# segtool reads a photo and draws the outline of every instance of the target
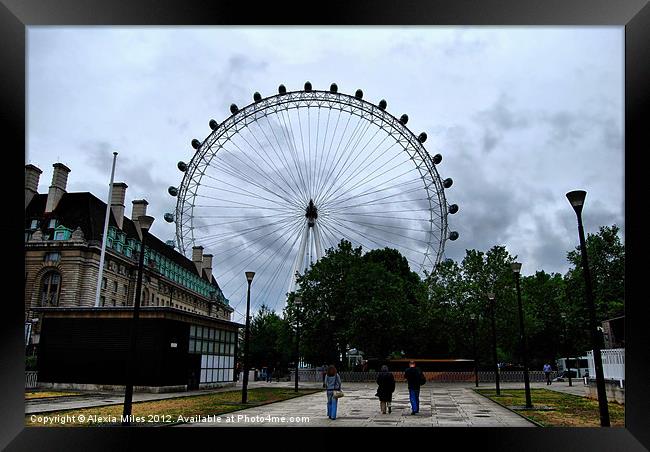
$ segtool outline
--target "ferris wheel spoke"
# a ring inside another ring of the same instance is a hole
[[[379,249],[384,248],[386,243],[392,244],[399,251],[403,254],[407,254],[403,251],[405,250],[411,251],[417,254],[421,254],[421,251],[415,250],[409,247],[395,243],[386,239],[379,237],[369,233],[361,234],[357,230],[349,228],[336,220],[333,220],[334,223],[345,229],[349,230],[356,235],[362,237],[366,238],[376,245],[377,245]],[[405,255],[405,256],[410,263],[415,263],[409,257]],[[415,266],[419,268],[420,264],[419,263]],[[372,239],[380,240],[378,242]],[[372,247],[368,248],[372,250]]]
[[[246,190],[240,189],[242,191],[230,190],[223,187],[218,187],[206,184],[201,184],[201,186],[210,189],[217,191],[230,193],[253,198],[266,201],[273,203],[277,203],[277,201],[251,192]],[[298,204],[294,204],[293,207],[299,207]],[[226,184],[226,186],[233,187],[229,184]]]
[[[345,208],[350,207],[362,206],[371,201],[353,205],[348,205],[343,203],[353,200],[355,201],[359,198],[370,194],[374,194],[387,191],[402,188],[411,185],[415,184],[422,185],[422,180],[419,178],[404,182],[398,183],[393,185],[369,192],[370,193],[362,193],[358,195],[355,195],[343,200],[335,206],[328,203],[322,204],[321,210],[326,211],[338,211]]]
[[[390,199],[396,197],[402,197],[411,193],[420,192],[423,190],[419,187],[407,190],[401,191],[365,202],[352,205],[339,205],[328,207],[323,210],[334,212],[338,212],[347,211],[353,208],[358,207],[365,207],[373,205],[393,203],[400,203],[398,202],[408,203],[416,200],[414,199],[404,199],[396,201],[389,202],[384,200]],[[418,200],[428,200],[428,198],[419,198]]]
[[[330,176],[330,180],[328,186],[324,191],[321,199],[325,198],[330,191],[334,186],[340,175],[348,163],[352,155],[354,155],[354,151],[355,151],[370,128],[372,124],[371,122],[367,122],[366,126],[364,127],[363,131],[359,136],[355,138],[354,144],[350,151],[346,153],[347,155],[345,160],[334,177]],[[350,143],[349,141],[345,149],[346,150]],[[334,169],[336,172],[338,165]],[[376,135],[380,129],[374,134]],[[332,174],[335,172],[333,170]]]
[[[393,189],[401,185],[399,184],[393,184],[387,187],[381,188],[386,182],[381,182],[374,186],[367,188],[359,193],[351,194],[346,198],[335,200],[329,200],[322,206],[334,207],[342,204],[350,200],[356,200],[363,197],[368,196],[383,191]],[[412,169],[409,169],[404,172],[388,180],[391,182],[404,176],[412,172]],[[412,180],[404,183],[407,185],[414,182]],[[420,176],[418,182],[422,183],[422,179]]]
[[[252,255],[240,261],[238,265],[233,267],[239,270],[232,273],[234,274],[223,284],[226,286],[238,275],[239,275],[243,272],[245,268],[250,268],[252,264],[271,251],[273,250],[270,245],[276,243],[280,239],[285,237],[285,235],[281,235],[270,244],[260,253],[252,253]],[[289,242],[290,239],[299,232],[302,225],[300,225],[296,228],[292,229],[292,233],[287,235],[285,242],[279,247],[280,249]],[[263,272],[272,260],[268,259],[266,262],[257,272]],[[272,252],[271,256],[273,256]]]
[[[294,190],[294,189],[287,179],[284,177],[284,173],[292,173],[286,170],[289,168],[279,169],[276,165],[272,165],[277,175],[286,185],[293,193],[293,195],[300,199],[300,194]],[[255,122],[254,124],[257,126],[264,136],[274,152],[278,158],[281,160],[274,147],[260,125]],[[264,149],[262,143],[258,140],[256,135],[252,131],[252,126],[251,128],[251,134],[260,147],[260,149]],[[273,159],[268,159],[272,162],[273,162]]]
[[[300,156],[299,152],[297,148],[296,138],[291,120],[291,116],[289,112],[286,113],[286,117],[284,111],[281,111],[283,122],[285,126],[283,130],[286,131],[287,135],[291,134],[291,143],[294,145],[289,147],[289,152],[293,151],[293,162],[298,174],[298,178],[300,179],[301,183],[302,192],[304,193],[305,199],[309,198],[307,186],[307,177],[303,169],[301,164],[302,160]],[[286,126],[288,121],[288,127]]]
[[[291,228],[290,228],[288,234],[280,234],[271,242],[263,247],[263,251],[254,253],[250,253],[238,261],[240,266],[243,264],[245,266],[255,261],[273,249],[272,245],[276,243],[283,238],[288,236],[287,241],[300,230],[302,225],[298,224]],[[253,241],[245,244],[245,247],[241,250],[239,252],[243,251],[243,249],[247,249],[254,244],[274,233],[279,232],[282,227]],[[217,278],[222,278],[233,270],[229,270],[221,275]],[[222,285],[226,286],[233,279],[231,278]],[[233,269],[239,266],[233,265]]]
[[[260,167],[259,164],[252,159],[250,153],[244,151],[233,141],[230,142],[243,154],[247,156],[250,161],[255,162],[256,167],[263,173],[265,178],[271,182],[288,197],[296,201],[299,197],[283,177],[282,172],[273,164],[269,162],[269,159],[264,158],[257,149],[256,147],[252,146],[245,136],[241,135],[239,138],[247,144],[248,146],[268,167],[273,169],[275,177],[270,176],[265,169]],[[263,147],[255,134],[252,127],[249,127],[248,130],[253,138],[258,144],[261,149]],[[292,193],[290,193],[282,186],[278,183],[277,178],[279,178],[286,184],[288,189],[292,191]]]
[[[355,189],[371,176],[384,167],[396,158],[401,155],[397,154],[387,161],[383,162],[379,159],[382,157],[397,144],[395,142],[377,157],[369,162],[362,168],[360,166],[367,162],[363,161],[353,172],[352,170],[346,179],[339,183],[337,188],[328,196],[327,200],[335,200],[346,194],[351,192]],[[367,173],[366,170],[373,165],[379,165],[374,171]],[[362,179],[355,182],[355,180],[358,176],[366,174]],[[336,196],[339,191],[345,189],[345,191]]]
[[[343,148],[341,150],[341,146],[346,137],[345,135],[350,121],[352,119],[352,115],[350,115],[345,128],[339,139],[331,164],[326,174],[323,185],[319,187],[317,199],[319,203],[325,190],[325,188],[329,183],[333,175],[336,171],[341,160],[346,155],[346,151],[351,144],[363,129],[361,121],[357,120],[353,129]],[[370,123],[366,124],[366,130],[370,125]]]
[[[226,249],[224,250],[220,250],[220,254],[225,254],[231,251],[235,250],[242,251],[248,248],[258,242],[271,235],[279,233],[284,228],[293,228],[295,224],[300,223],[304,219],[296,219],[292,220],[291,219],[287,220],[283,220],[283,223],[277,228],[252,240],[251,238],[244,242]],[[216,240],[214,244],[209,242],[210,246],[215,246],[225,241],[223,240]],[[241,239],[241,234],[234,236]]]
[[[319,137],[320,127],[317,127],[316,147],[317,153],[320,157],[320,159],[316,168],[316,182],[315,186],[319,187],[321,181],[320,178],[323,163],[323,159],[325,155],[325,144],[327,140],[327,136],[329,131],[329,125],[331,113],[332,109],[328,109],[327,119],[326,124],[325,131],[323,137],[323,142],[321,147],[320,145],[320,152],[318,151],[319,147]],[[320,126],[320,110],[319,108],[319,112],[318,125]]]
[[[380,168],[389,162],[381,163],[380,159],[388,152],[398,144],[394,142],[378,156],[369,161],[369,160],[379,148],[379,147],[388,137],[388,136],[368,154],[365,159],[352,170],[344,173],[347,177],[339,183],[337,182],[338,188],[330,194],[329,198],[332,198],[340,190],[346,188],[347,184],[352,182],[359,174],[361,174],[372,165],[378,164]],[[395,155],[399,157],[399,154]]]
[[[236,143],[232,142],[230,143],[240,151],[236,152],[224,146],[221,148],[227,153],[242,164],[244,169],[243,170],[235,167],[231,164],[222,159],[218,161],[219,163],[233,172],[238,175],[239,181],[245,181],[249,184],[255,186],[284,200],[289,204],[295,204],[296,200],[279,186],[276,181],[271,178],[264,172],[261,173],[248,165],[239,158],[238,154],[242,154],[246,155]],[[252,179],[248,171],[253,171],[264,180],[277,187],[284,193],[284,196]],[[248,157],[255,166],[259,169],[259,165],[253,160]],[[227,171],[222,168],[223,173]],[[215,169],[219,169],[216,165]]]
[[[396,165],[369,179],[370,175],[367,175],[365,178],[358,182],[353,186],[348,189],[348,193],[352,193],[355,189],[359,188],[363,184],[367,184],[376,179],[390,172],[407,163],[407,161],[402,161]],[[338,198],[334,198],[333,202],[334,201]],[[413,170],[409,169],[409,172]],[[374,174],[377,171],[373,171]]]
[[[241,207],[242,206],[250,208],[266,210],[270,210],[287,213],[288,212],[292,212],[292,210],[288,208],[284,207],[273,207],[263,206],[241,202],[230,199],[220,198],[212,196],[206,195],[198,195],[197,193],[196,198],[202,198],[234,204]],[[235,205],[231,207],[236,207]]]
[[[299,194],[299,199],[301,195],[306,200],[307,196],[299,182],[297,180],[290,168],[290,164],[284,152],[276,152],[276,154],[283,162],[287,170],[288,175],[292,180]],[[280,142],[280,140],[276,134],[273,126],[268,116],[264,116],[275,139],[278,145],[278,149],[281,151],[285,148]],[[291,145],[288,139],[285,136],[286,142],[286,147],[291,153]],[[278,126],[282,129],[282,127],[278,122]],[[295,160],[293,160],[294,164],[295,166]],[[280,119],[278,115],[278,120]],[[284,129],[283,132],[284,135]]]
[[[216,234],[211,234],[203,235],[201,239],[221,239],[227,237],[240,236],[249,232],[254,232],[268,228],[280,224],[285,224],[296,220],[295,216],[294,218],[289,218],[281,219],[277,221],[270,223],[266,223],[262,225],[253,226],[248,228],[240,229],[233,230],[225,232],[220,232]],[[216,243],[210,241],[211,245],[215,245]]]
[[[343,223],[349,223],[356,226],[364,226],[370,228],[379,232],[384,233],[388,232],[392,235],[409,240],[427,244],[428,242],[417,238],[397,233],[393,230],[400,227],[396,226],[383,226],[366,222],[361,222],[347,219],[343,218],[338,218],[339,221]],[[410,229],[411,230],[420,232],[420,230]],[[427,233],[430,231],[421,231]],[[351,228],[353,226],[348,226]]]
[[[338,128],[341,117],[340,113],[337,117],[337,120],[334,131],[332,134],[330,142],[325,160],[321,173],[321,182],[318,186],[317,193],[317,198],[322,190],[322,189],[327,180],[326,176],[327,172],[326,171],[329,167],[328,162],[333,162],[338,152],[338,147],[340,147],[340,140],[334,155],[330,161],[331,152]],[[341,137],[345,135],[351,119],[352,119],[352,115],[349,115],[343,131]]]

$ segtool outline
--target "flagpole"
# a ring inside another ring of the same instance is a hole
[[[108,196],[106,212],[103,233],[103,235],[98,276],[97,282],[95,301],[95,307],[100,307],[100,298],[101,284],[104,266],[106,246],[108,235],[108,229],[112,197],[113,183],[116,159],[118,154],[117,152],[113,152],[114,157],[113,159],[111,175]]]

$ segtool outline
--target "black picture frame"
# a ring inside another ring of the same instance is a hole
[[[641,219],[647,204],[642,200],[643,174],[642,156],[650,147],[646,122],[650,115],[648,97],[650,50],[650,7],[646,0],[495,0],[397,1],[384,0],[329,3],[308,3],[292,6],[273,3],[152,0],[109,1],[89,0],[0,0],[1,103],[4,157],[7,161],[3,187],[17,191],[3,196],[5,217],[0,224],[4,238],[4,258],[14,270],[5,270],[5,288],[11,287],[4,297],[0,346],[0,390],[2,394],[2,418],[0,422],[0,447],[10,450],[57,450],[61,449],[116,450],[134,447],[141,440],[150,450],[175,438],[187,445],[188,441],[209,440],[208,444],[217,445],[226,436],[238,437],[236,448],[256,439],[264,447],[290,447],[285,429],[264,429],[264,435],[243,435],[239,429],[220,430],[217,436],[212,429],[90,428],[24,428],[24,404],[23,307],[16,282],[21,278],[19,266],[10,263],[24,261],[22,218],[19,213],[20,187],[10,179],[11,173],[20,174],[20,151],[25,149],[26,27],[34,25],[437,25],[613,25],[625,27],[625,229],[627,258],[626,275],[626,428],[503,429],[435,429],[413,439],[413,447],[434,447],[450,440],[464,449],[470,442],[489,450],[645,450],[650,447],[650,412],[648,374],[650,355],[646,302],[640,291],[647,239]],[[409,447],[413,431],[397,436],[393,429],[374,429],[372,434],[353,435],[362,447],[370,447],[366,437],[395,436],[399,447]],[[331,434],[331,441],[322,442],[314,436],[300,447],[337,447],[350,441]]]

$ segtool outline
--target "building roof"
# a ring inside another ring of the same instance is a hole
[[[42,220],[39,228],[44,232],[48,230],[49,219],[56,219],[59,224],[73,231],[78,227],[82,230],[86,240],[90,242],[94,241],[100,244],[102,239],[107,204],[88,192],[77,192],[75,193],[64,193],[53,212],[44,213],[48,194],[38,194],[34,196],[26,209],[25,218],[25,229],[30,228],[31,220],[36,219]],[[157,252],[193,274],[200,276],[204,280],[209,281],[209,275],[204,271],[199,273],[194,262],[153,235],[149,233],[147,237],[147,247]],[[122,231],[127,235],[125,237],[141,241],[134,222],[124,215]],[[109,225],[118,228],[112,209],[110,211]],[[215,278],[212,278],[211,285],[218,289],[218,285]]]

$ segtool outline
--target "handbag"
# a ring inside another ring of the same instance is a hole
[[[338,399],[342,397],[344,397],[344,393],[340,390],[335,390],[333,394],[333,398]]]

